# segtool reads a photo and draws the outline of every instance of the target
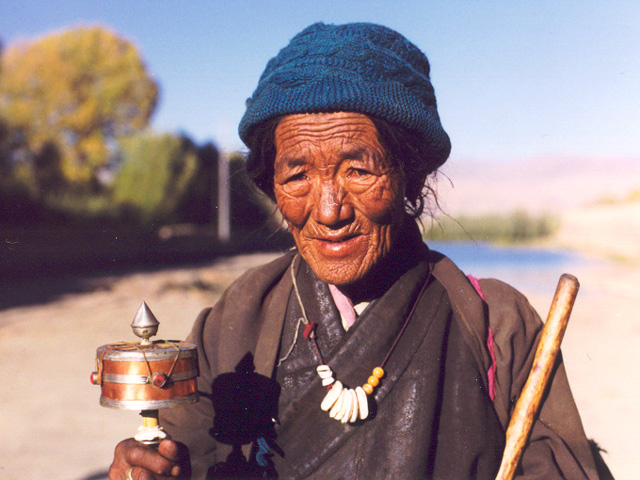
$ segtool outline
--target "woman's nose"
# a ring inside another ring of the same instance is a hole
[[[318,223],[329,226],[334,226],[350,219],[353,212],[351,205],[346,200],[346,196],[343,189],[334,181],[324,181],[318,187],[319,191],[317,195],[317,199],[315,207],[315,216]]]

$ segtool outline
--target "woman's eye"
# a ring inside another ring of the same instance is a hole
[[[290,176],[286,178],[285,183],[287,183],[304,180],[306,177],[306,173],[304,172],[299,172],[299,173],[291,175]]]
[[[349,176],[356,177],[361,177],[366,176],[372,174],[368,170],[359,168],[352,168],[351,170],[350,168]]]

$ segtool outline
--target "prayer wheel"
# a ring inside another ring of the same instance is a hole
[[[131,325],[135,334],[142,338],[141,343],[130,343],[122,342],[100,346],[96,352],[96,370],[91,375],[91,383],[101,386],[100,405],[116,409],[139,410],[143,418],[143,424],[135,438],[145,444],[156,444],[167,436],[157,422],[158,415],[157,410],[191,404],[198,401],[197,383],[198,365],[196,346],[185,342],[157,340],[152,342],[149,337],[156,335],[159,323],[144,301]]]
[[[95,383],[101,385],[100,404],[105,407],[134,410],[151,410],[174,407],[193,403],[198,400],[197,387],[198,366],[195,346],[179,342],[170,342],[160,341],[150,345],[124,344],[104,345],[98,348],[96,353],[98,370],[95,375]]]

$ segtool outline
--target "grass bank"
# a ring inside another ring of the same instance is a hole
[[[504,244],[516,244],[527,243],[548,238],[558,230],[560,223],[558,218],[550,214],[533,215],[521,210],[503,214],[461,215],[456,217],[447,216],[433,222],[426,231],[424,240],[441,241],[477,241]]]

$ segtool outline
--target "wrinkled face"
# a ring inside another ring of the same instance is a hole
[[[276,201],[293,235],[298,250],[320,279],[329,283],[339,285],[352,285],[365,278],[390,250],[403,220],[405,179],[401,169],[388,158],[378,139],[376,127],[368,117],[361,114],[341,112],[334,113],[289,115],[281,120],[275,131],[276,152],[274,181]]]

